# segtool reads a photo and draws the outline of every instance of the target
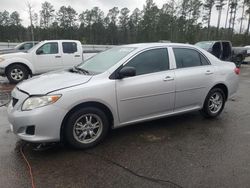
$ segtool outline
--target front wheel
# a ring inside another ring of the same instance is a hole
[[[28,78],[29,74],[27,69],[23,65],[15,64],[14,65],[10,65],[7,69],[6,74],[7,77],[11,84],[12,83],[17,83],[23,81],[23,80]]]
[[[208,118],[213,118],[217,117],[221,113],[224,108],[225,102],[225,95],[222,89],[218,88],[211,89],[207,96],[203,106],[203,109],[201,111],[204,116]]]
[[[64,130],[65,138],[68,144],[76,148],[81,149],[89,148],[94,146],[103,140],[108,132],[109,122],[107,117],[103,111],[97,108],[93,107],[87,107],[76,111],[72,114],[69,117]]]

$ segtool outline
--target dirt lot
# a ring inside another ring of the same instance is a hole
[[[35,151],[34,147],[17,139],[10,131],[6,115],[6,107],[0,107],[0,187],[14,188],[19,187],[31,187],[28,170],[26,165],[20,153],[20,147],[25,144],[24,151],[33,169],[35,185],[39,188],[49,187],[179,187],[249,187],[250,179],[250,65],[243,65],[242,70],[239,90],[236,97],[227,103],[224,111],[220,117],[214,120],[209,120],[205,119],[197,112],[188,114],[135,125],[111,131],[106,140],[98,146],[92,149],[85,151],[72,150],[59,144],[45,151]],[[0,78],[0,90],[10,90],[13,86],[7,85],[5,79]],[[150,178],[160,179],[165,181],[157,181]]]

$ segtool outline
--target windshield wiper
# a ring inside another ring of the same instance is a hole
[[[73,71],[81,72],[85,74],[90,74],[89,71],[79,67],[75,66],[73,67]]]

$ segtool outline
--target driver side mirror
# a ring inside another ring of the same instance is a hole
[[[133,67],[124,67],[118,72],[119,78],[120,79],[127,77],[132,77],[136,75],[136,69]]]
[[[42,49],[38,49],[36,52],[37,55],[44,54],[43,50]]]

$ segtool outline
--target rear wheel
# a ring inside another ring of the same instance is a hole
[[[8,79],[10,82],[11,83],[17,83],[23,81],[23,80],[28,78],[29,74],[29,73],[26,67],[22,66],[24,65],[14,64],[16,65],[11,65],[7,68],[6,73],[6,75]]]
[[[93,107],[87,107],[76,111],[72,114],[69,117],[64,130],[65,138],[67,143],[72,146],[79,149],[83,149],[92,147],[96,145],[102,141],[105,137],[108,131],[109,123],[108,119],[104,112],[101,110],[97,108]]]
[[[222,111],[224,108],[226,97],[225,99],[225,94],[222,89],[218,88],[215,88],[211,90],[210,91],[208,94],[204,103],[203,109],[201,111],[204,116],[209,118],[213,118],[218,116]]]

